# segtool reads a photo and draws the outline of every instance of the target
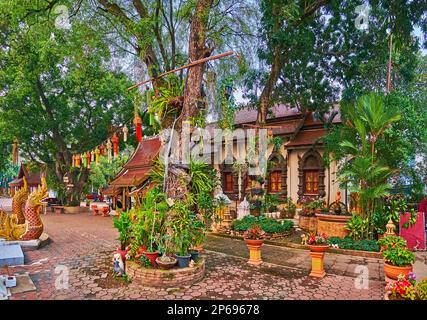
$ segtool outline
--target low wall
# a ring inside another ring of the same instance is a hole
[[[299,215],[298,227],[302,229],[302,230],[311,232],[315,232],[317,228],[317,219],[315,216],[311,217],[310,217]]]
[[[149,268],[145,268],[134,261],[126,261],[126,273],[133,283],[149,287],[162,287],[166,288],[171,287],[178,287],[193,284],[202,280],[205,273],[205,259],[200,257],[193,267],[181,268],[176,268],[168,270]]]

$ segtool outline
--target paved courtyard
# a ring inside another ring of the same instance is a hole
[[[321,280],[311,278],[307,276],[310,268],[310,260],[308,251],[288,248],[282,248],[265,245],[263,252],[265,263],[257,268],[247,264],[247,250],[242,241],[209,236],[204,254],[206,258],[206,277],[200,282],[192,286],[163,289],[143,287],[115,278],[112,274],[112,253],[117,246],[117,233],[112,224],[112,219],[108,217],[93,216],[88,213],[69,215],[49,213],[43,216],[46,231],[53,241],[47,246],[39,250],[25,252],[25,266],[10,267],[9,272],[19,274],[28,273],[36,286],[36,291],[12,295],[11,299],[201,299],[382,299],[384,287],[381,262],[376,259],[353,257],[344,255],[328,254],[325,261],[327,276]],[[369,289],[356,289],[357,280],[355,270],[356,265],[366,266],[369,271]],[[61,280],[69,278],[68,289]]]

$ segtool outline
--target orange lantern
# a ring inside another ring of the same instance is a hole
[[[91,155],[89,151],[86,152],[86,156],[87,168],[91,169],[90,168],[91,158]]]
[[[98,145],[95,149],[95,162],[98,166],[99,162],[99,159],[100,151],[98,147]]]
[[[118,147],[119,139],[115,132],[112,138],[111,137],[111,141],[113,144],[113,151],[114,157],[115,159],[118,155]]]

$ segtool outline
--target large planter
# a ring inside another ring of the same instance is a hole
[[[261,239],[254,240],[252,239],[245,239],[245,242],[249,250],[249,258],[248,263],[254,265],[259,265],[262,263],[261,252],[261,248],[265,240]]]
[[[151,266],[156,266],[156,259],[158,258],[159,254],[159,252],[157,251],[153,252],[149,252],[145,251],[143,254],[150,262]]]
[[[384,271],[385,275],[391,279],[396,280],[398,279],[399,274],[404,274],[407,278],[409,274],[409,273],[413,271],[413,265],[401,267],[395,266],[394,266],[385,262],[384,263]]]
[[[63,206],[54,206],[53,209],[56,214],[62,214],[63,212]]]
[[[65,214],[75,214],[80,213],[80,206],[64,206],[63,209]]]
[[[312,269],[309,275],[312,277],[321,278],[323,278],[326,274],[324,270],[324,256],[325,252],[329,247],[329,245],[308,245],[308,246],[310,250],[310,255],[312,259]]]
[[[190,262],[191,258],[191,256],[190,254],[183,256],[181,256],[177,254],[175,256],[177,260],[178,267],[181,268],[185,268],[189,267]]]
[[[312,232],[316,232],[317,228],[317,217],[315,216],[307,216],[299,215],[299,223],[298,221],[299,228],[300,228],[306,231]]]
[[[351,216],[338,215],[324,214],[316,214],[317,220],[317,233],[319,234],[323,233],[328,235],[330,237],[334,237],[345,238],[349,233],[349,231],[345,229],[347,223],[351,218]]]

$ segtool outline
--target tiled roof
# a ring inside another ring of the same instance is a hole
[[[302,114],[297,108],[293,108],[289,106],[283,104],[279,104],[272,108],[272,114],[267,115],[267,119],[281,118],[284,117],[297,116]],[[257,108],[242,108],[236,110],[235,114],[234,123],[237,124],[241,124],[246,123],[255,122],[257,118]]]
[[[303,130],[298,133],[295,138],[286,144],[286,147],[289,148],[300,146],[308,146],[312,145],[317,142],[317,144],[321,144],[322,143],[320,139],[320,138],[324,136],[326,132],[326,130],[322,128],[323,129],[307,130]]]
[[[143,181],[147,179],[152,163],[157,157],[159,155],[161,144],[160,140],[157,136],[152,138],[147,138],[141,141],[138,146],[133,155],[123,167],[123,168],[120,172],[110,184],[110,186],[116,186],[114,187],[125,186],[136,186],[140,185]]]
[[[158,155],[160,150],[161,144],[160,140],[157,136],[153,138],[147,138],[143,140],[139,144],[137,148],[132,156],[124,166],[125,169],[150,166],[152,162]]]
[[[23,177],[25,176],[28,186],[36,186],[41,185],[41,181],[40,172],[34,171],[35,172],[29,171],[27,170],[24,164],[21,164],[17,179],[12,180],[9,184],[10,186],[15,187],[21,187],[24,185],[23,182]]]
[[[137,186],[141,184],[142,182],[148,178],[149,170],[150,172],[150,167],[145,167],[147,168],[141,168],[139,169],[135,168],[127,169],[110,183],[110,186],[120,187],[127,186]]]

